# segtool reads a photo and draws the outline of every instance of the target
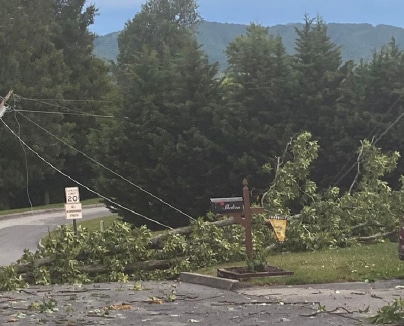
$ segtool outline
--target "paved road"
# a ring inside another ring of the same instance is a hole
[[[64,210],[53,210],[55,211],[39,212],[32,214],[0,216],[0,266],[8,265],[21,257],[25,248],[35,252],[39,240],[49,232],[54,230],[59,226],[63,224],[69,224],[73,221],[66,220]],[[95,207],[83,207],[83,219],[85,220],[110,215],[109,210],[102,206]]]
[[[377,314],[379,309],[392,304],[395,300],[403,297],[404,293],[404,280],[383,280],[372,283],[360,282],[353,282],[291,286],[286,286],[266,287],[243,289],[236,291],[240,294],[268,300],[275,302],[281,303],[286,306],[311,308],[311,312],[288,317],[292,325],[300,325],[301,321],[312,321],[314,326],[321,318],[328,321],[323,324],[344,325],[358,325],[358,323],[366,323],[368,318]]]
[[[349,316],[322,314],[311,316],[317,308],[309,303],[289,304],[282,304],[277,300],[270,298],[258,297],[253,294],[249,295],[192,284],[168,281],[166,282],[147,282],[141,283],[142,287],[134,292],[134,283],[120,284],[116,283],[106,284],[85,285],[81,287],[74,286],[32,287],[23,292],[4,292],[0,294],[0,321],[2,325],[9,324],[22,326],[35,325],[80,325],[157,326],[182,326],[193,325],[214,326],[219,325],[223,326],[238,325],[248,326],[265,325],[313,326],[334,325],[358,325],[360,321]],[[40,311],[39,304],[50,302],[52,298],[56,308],[52,313]]]
[[[367,318],[376,314],[377,309],[390,303],[402,295],[402,281],[393,280],[373,283],[348,283],[305,286],[244,288],[233,291],[224,290],[195,284],[174,281],[127,283],[123,284],[115,283],[94,284],[79,286],[62,285],[34,287],[18,292],[0,292],[0,324],[4,325],[9,323],[16,326],[41,325],[83,325],[153,326],[157,325],[168,326],[185,326],[194,324],[204,326],[228,326],[233,325],[254,326],[261,325],[316,326],[333,325],[337,326],[348,325],[367,325]],[[41,310],[40,305],[55,300],[53,312]]]

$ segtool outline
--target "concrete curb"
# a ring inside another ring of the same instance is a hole
[[[185,272],[181,272],[179,278],[181,282],[202,285],[207,286],[215,288],[224,289],[230,291],[239,286],[239,281],[237,280],[228,279],[222,278],[206,275],[194,273]]]

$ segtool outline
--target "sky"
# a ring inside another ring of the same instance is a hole
[[[214,22],[245,24],[255,23],[267,26],[290,23],[303,22],[303,18],[306,13],[311,17],[321,16],[326,23],[369,23],[373,25],[385,24],[404,28],[404,0],[398,0],[198,0],[199,12],[204,20]],[[89,29],[99,35],[103,35],[122,30],[126,22],[134,17],[146,0],[87,0],[87,4],[94,4],[98,9],[98,15],[95,19],[95,24]]]

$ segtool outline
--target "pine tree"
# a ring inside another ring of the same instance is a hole
[[[54,24],[52,6],[52,1],[22,1],[16,0],[12,4],[8,1],[1,1],[1,13],[2,27],[0,31],[0,51],[2,55],[2,64],[0,68],[1,92],[5,95],[9,89],[13,89],[14,93],[25,98],[63,98],[62,88],[69,76],[69,70],[64,62],[62,51],[57,49],[52,41],[52,31]],[[40,160],[27,149],[23,150],[23,145],[3,125],[0,129],[0,168],[2,172],[0,184],[2,202],[0,208],[6,208],[14,203],[10,199],[17,197],[18,192],[26,186],[28,181],[42,178],[46,174],[53,173]],[[59,145],[55,145],[53,141],[36,130],[34,126],[16,112],[9,112],[2,118],[14,131],[36,151],[55,165],[60,167],[63,163],[63,159],[58,158],[63,149]],[[25,116],[32,118],[52,132],[58,132],[63,117],[56,115],[36,115],[26,112]],[[8,102],[12,107],[18,110],[41,111],[43,104],[33,101],[18,101],[18,96]],[[28,198],[24,196],[23,204],[28,205]]]
[[[0,31],[0,46],[3,64],[0,68],[1,90],[4,94],[12,88],[17,95],[12,105],[19,110],[32,111],[4,115],[4,120],[29,145],[46,160],[69,174],[73,171],[80,172],[85,176],[84,184],[90,180],[89,169],[83,169],[82,159],[74,161],[74,152],[34,125],[36,124],[82,150],[86,143],[86,136],[90,127],[95,128],[95,120],[73,118],[70,114],[93,113],[101,113],[91,100],[99,100],[108,96],[111,86],[106,65],[92,54],[94,36],[88,31],[88,27],[93,21],[94,7],[84,8],[84,0],[71,0],[67,1],[41,0],[25,1],[17,0],[13,2],[1,1],[2,9],[0,16],[3,22]],[[26,194],[27,183],[38,191],[29,193],[34,204],[43,204],[45,199],[49,200],[49,194],[53,196],[50,200],[63,201],[63,189],[67,181],[28,150],[24,152],[19,141],[2,127],[0,141],[3,145],[0,150],[5,151],[2,155],[1,170],[10,172],[2,175],[1,188],[5,194],[2,198],[15,198],[18,202],[6,200],[3,206],[14,205],[29,205]],[[89,106],[86,101],[93,103]]]
[[[296,28],[297,35],[293,67],[296,74],[297,86],[292,94],[293,100],[293,108],[290,117],[294,132],[305,130],[310,131],[315,139],[319,141],[322,151],[319,156],[323,159],[317,161],[313,175],[316,182],[323,187],[329,186],[339,167],[343,165],[351,153],[348,154],[344,142],[339,144],[340,140],[348,138],[345,128],[347,118],[346,113],[338,103],[342,97],[344,85],[352,66],[349,62],[342,65],[340,48],[333,43],[327,33],[327,26],[321,18],[312,19],[306,16],[304,26],[300,29]],[[352,143],[352,151],[358,144]]]
[[[380,48],[380,50],[374,52],[372,60],[367,63],[363,63],[356,71],[355,76],[360,87],[357,101],[359,106],[369,118],[366,137],[372,139],[378,145],[389,151],[397,150],[404,153],[403,132],[404,123],[402,107],[403,103],[404,85],[402,78],[404,71],[404,53],[399,47],[394,38],[390,42]],[[403,162],[399,161],[398,169],[395,171],[396,175],[391,178],[394,179],[403,173],[404,169]],[[396,181],[395,186],[399,185]]]
[[[290,132],[287,119],[289,110],[288,100],[293,84],[292,72],[288,65],[290,60],[287,55],[281,39],[268,33],[268,29],[259,25],[251,24],[247,29],[246,35],[239,36],[228,45],[226,52],[228,59],[229,67],[226,72],[227,104],[227,112],[230,116],[225,120],[230,121],[229,128],[233,133],[229,138],[229,146],[233,148],[234,178],[247,177],[254,186],[262,189],[267,186],[269,175],[262,173],[262,165],[268,161],[270,157],[274,158],[277,153],[281,152],[281,147],[290,136]]]
[[[183,7],[184,0],[156,0],[147,2],[133,20],[127,24],[119,39],[120,54],[118,58],[118,71],[117,80],[123,96],[122,122],[116,124],[103,142],[107,143],[104,157],[119,172],[124,175],[129,175],[132,181],[174,206],[195,217],[206,213],[209,207],[209,194],[214,193],[215,183],[220,185],[220,173],[224,168],[215,163],[225,159],[215,140],[218,133],[215,127],[218,108],[215,104],[220,100],[219,81],[215,78],[218,66],[209,64],[206,55],[199,49],[192,27],[198,22],[197,5],[192,1],[187,1],[189,7]],[[119,203],[171,226],[176,226],[188,223],[189,219],[142,192],[105,175],[99,183],[99,189],[114,196]],[[127,220],[140,225],[148,222],[121,210],[120,213]]]

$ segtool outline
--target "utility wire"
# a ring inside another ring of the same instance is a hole
[[[401,98],[401,96],[398,96],[398,97],[385,113],[383,115],[380,120],[375,126],[372,131],[371,131],[367,137],[367,138],[371,138],[370,137],[377,128],[383,121],[389,112],[394,108]],[[376,132],[375,137],[377,134]],[[380,130],[379,131],[380,133]]]
[[[140,186],[132,182],[101,163],[90,157],[88,155],[69,144],[39,125],[29,118],[21,113],[22,112],[42,113],[47,114],[66,114],[88,116],[107,118],[116,118],[115,116],[109,115],[110,116],[102,115],[96,115],[85,113],[74,113],[42,111],[26,110],[18,110],[14,107],[12,111],[16,112],[45,132],[75,151],[81,154],[98,165],[140,190],[158,201],[185,216],[191,220],[196,221],[193,217],[179,209],[168,203],[162,199],[151,193],[146,190]],[[17,95],[18,99],[22,99],[30,101],[34,101],[39,103],[65,108],[67,108],[63,106],[49,103],[41,102],[46,100],[55,101],[55,99],[37,99],[27,98]],[[82,102],[86,101],[91,102],[113,102],[111,101],[105,101],[71,100],[67,100],[65,101],[78,102]],[[72,110],[68,108],[67,109]]]
[[[345,165],[342,167],[336,175],[331,182],[331,185],[338,185],[348,174],[357,164],[356,160],[343,175],[334,183],[334,181],[342,172],[356,155],[352,153],[352,155]],[[394,107],[399,101],[402,97],[400,95],[383,115],[380,120],[370,132],[366,138],[369,138],[381,123],[387,115]],[[379,136],[373,144],[375,144],[399,121],[404,114],[403,112],[392,124],[391,124],[387,127],[383,133]]]
[[[26,178],[26,192],[27,196],[30,206],[31,210],[31,214],[34,215],[33,209],[33,205],[32,203],[30,194],[29,189],[29,173],[28,162],[27,153],[25,148],[20,139],[20,144],[22,149],[24,153],[25,160]],[[16,115],[14,115],[16,121],[18,125],[18,134],[20,138],[21,136],[21,126],[18,119]]]
[[[15,111],[30,122],[36,126],[68,147],[79,153],[99,166],[115,175],[120,178],[124,181],[135,187],[165,205],[188,218],[193,221],[197,221],[193,217],[179,209],[175,207],[167,202],[141,187],[141,186],[134,183],[126,178],[120,174],[116,172],[89,156],[85,153],[69,144],[52,133],[41,126],[31,119],[21,113],[21,111]]]
[[[82,100],[61,99],[43,98],[29,98],[21,96],[17,94],[14,94],[20,99],[28,101],[32,101],[36,102],[43,101],[41,102],[50,101],[71,102],[78,102],[97,103],[112,103],[115,101],[109,100],[90,100],[86,99]]]
[[[396,120],[392,122],[380,136],[375,140],[374,144],[375,144],[390,130],[394,125],[398,123],[400,119],[404,116],[404,111]]]
[[[53,99],[36,99],[23,97],[19,95],[15,94],[15,96],[18,100],[22,100],[36,102],[40,104],[57,108],[61,108],[66,109],[71,112],[74,112],[79,114],[83,114],[82,112],[78,111],[75,110],[69,107],[59,104],[51,103],[56,101],[61,102],[69,102],[76,103],[80,102],[91,103],[113,103],[113,101],[109,100],[75,100]],[[45,112],[43,111],[37,111],[43,113]],[[64,114],[68,114],[65,111]]]
[[[13,109],[13,111],[20,112],[36,113],[47,114],[67,115],[86,116],[90,117],[109,118],[116,118],[115,116],[111,115],[103,115],[86,113],[66,112],[50,111],[30,110],[19,110]]]
[[[94,190],[74,179],[54,166],[53,164],[49,162],[22,140],[4,121],[1,117],[0,120],[11,133],[20,140],[20,142],[40,159],[49,166],[60,174],[82,187],[94,194],[106,200],[119,207],[132,213],[149,221],[169,229],[174,229],[160,222],[150,218],[118,203],[107,197],[102,195]]]

